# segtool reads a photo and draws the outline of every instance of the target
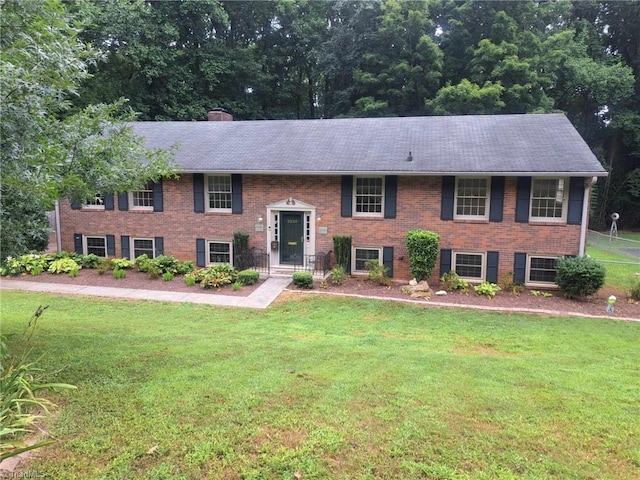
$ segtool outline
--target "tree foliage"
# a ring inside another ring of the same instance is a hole
[[[82,200],[94,196],[96,192],[114,192],[140,186],[150,179],[156,179],[172,170],[166,153],[145,151],[142,139],[133,136],[130,129],[121,121],[133,119],[123,100],[111,104],[100,103],[72,109],[72,102],[81,83],[89,78],[89,66],[98,58],[98,52],[79,40],[80,10],[73,20],[68,10],[57,0],[11,0],[1,4],[0,64],[2,72],[0,134],[0,149],[2,156],[0,211],[2,226],[0,245],[3,258],[30,249],[41,249],[46,237],[44,210],[51,208],[55,200],[63,198]]]

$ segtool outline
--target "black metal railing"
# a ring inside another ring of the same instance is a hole
[[[253,248],[241,254],[235,255],[235,265],[238,270],[252,269],[262,273],[270,274],[270,262],[269,253],[259,249]]]
[[[299,264],[294,264],[294,271],[308,271],[315,275],[326,275],[330,268],[330,252],[327,253],[321,252],[314,255],[303,255]]]

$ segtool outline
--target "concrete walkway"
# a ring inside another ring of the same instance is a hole
[[[50,283],[30,282],[3,278],[0,282],[0,290],[17,290],[37,292],[69,294],[114,298],[194,303],[214,305],[266,309],[291,282],[291,278],[270,277],[247,297],[211,294],[172,292],[125,288],[103,287]]]

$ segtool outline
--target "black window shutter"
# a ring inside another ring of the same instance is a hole
[[[243,214],[243,191],[242,174],[231,174],[232,194],[232,214]]]
[[[118,196],[118,209],[121,211],[127,211],[128,209],[128,194],[129,193],[125,192],[123,193],[119,193]]]
[[[341,181],[341,217],[352,217],[353,195],[353,175],[343,175]]]
[[[526,283],[526,273],[527,253],[514,253],[514,259],[513,282],[519,285]]]
[[[452,266],[452,249],[440,249],[440,276],[444,275],[443,274],[451,272]]]
[[[161,177],[157,182],[153,183],[153,204],[154,202],[153,208],[154,212],[163,212],[163,183]]]
[[[155,255],[156,257],[164,254],[164,246],[163,237],[156,237],[154,238],[155,250]]]
[[[106,252],[108,256],[114,256],[116,255],[115,242],[115,236],[113,235],[106,235]]]
[[[489,220],[492,222],[502,222],[503,218],[504,189],[505,183],[505,177],[500,176],[496,177],[492,177],[491,180],[490,206],[489,215]]]
[[[389,278],[393,278],[394,271],[393,270],[393,263],[394,247],[383,247],[383,256],[382,260],[383,266],[387,268],[387,275]]]
[[[82,209],[81,208],[81,203],[76,201],[71,201],[71,209],[76,210]]]
[[[206,257],[205,240],[200,238],[196,239],[196,265],[199,267],[206,267]]]
[[[499,252],[494,251],[487,252],[486,277],[486,281],[493,283],[498,283],[498,272]]]
[[[532,179],[531,177],[518,177],[517,181],[516,202],[516,206],[515,221],[519,223],[528,223],[529,219],[530,199],[530,195]]]
[[[385,177],[385,197],[384,214],[384,218],[389,219],[396,218],[397,196],[397,189],[398,177],[394,175],[390,175]]]
[[[194,213],[204,213],[205,209],[204,198],[204,175],[200,173],[194,173],[193,176],[194,207]]]
[[[455,176],[442,176],[442,186],[441,209],[441,220],[453,220],[454,214],[454,206],[455,184]]]
[[[105,210],[114,210],[114,198],[113,194],[107,194],[105,195],[104,196],[104,206]]]
[[[122,258],[130,259],[131,256],[130,251],[130,237],[128,236],[121,236],[121,252]]]
[[[74,247],[75,253],[82,254],[83,254],[83,235],[75,232],[74,237]]]
[[[583,206],[583,201],[585,192],[584,183],[584,179],[579,177],[571,177],[569,185],[569,197],[568,201],[567,224],[578,225],[582,222]]]

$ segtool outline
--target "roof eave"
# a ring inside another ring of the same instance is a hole
[[[452,171],[417,172],[407,171],[307,171],[267,170],[235,170],[231,169],[221,170],[183,169],[177,169],[176,173],[191,174],[195,173],[212,174],[218,173],[231,174],[274,175],[332,176],[347,175],[369,175],[373,176],[380,175],[421,176],[494,176],[517,177],[526,177],[530,176],[541,177],[604,177],[608,176],[607,171],[593,172],[503,172],[496,171],[484,172]]]

